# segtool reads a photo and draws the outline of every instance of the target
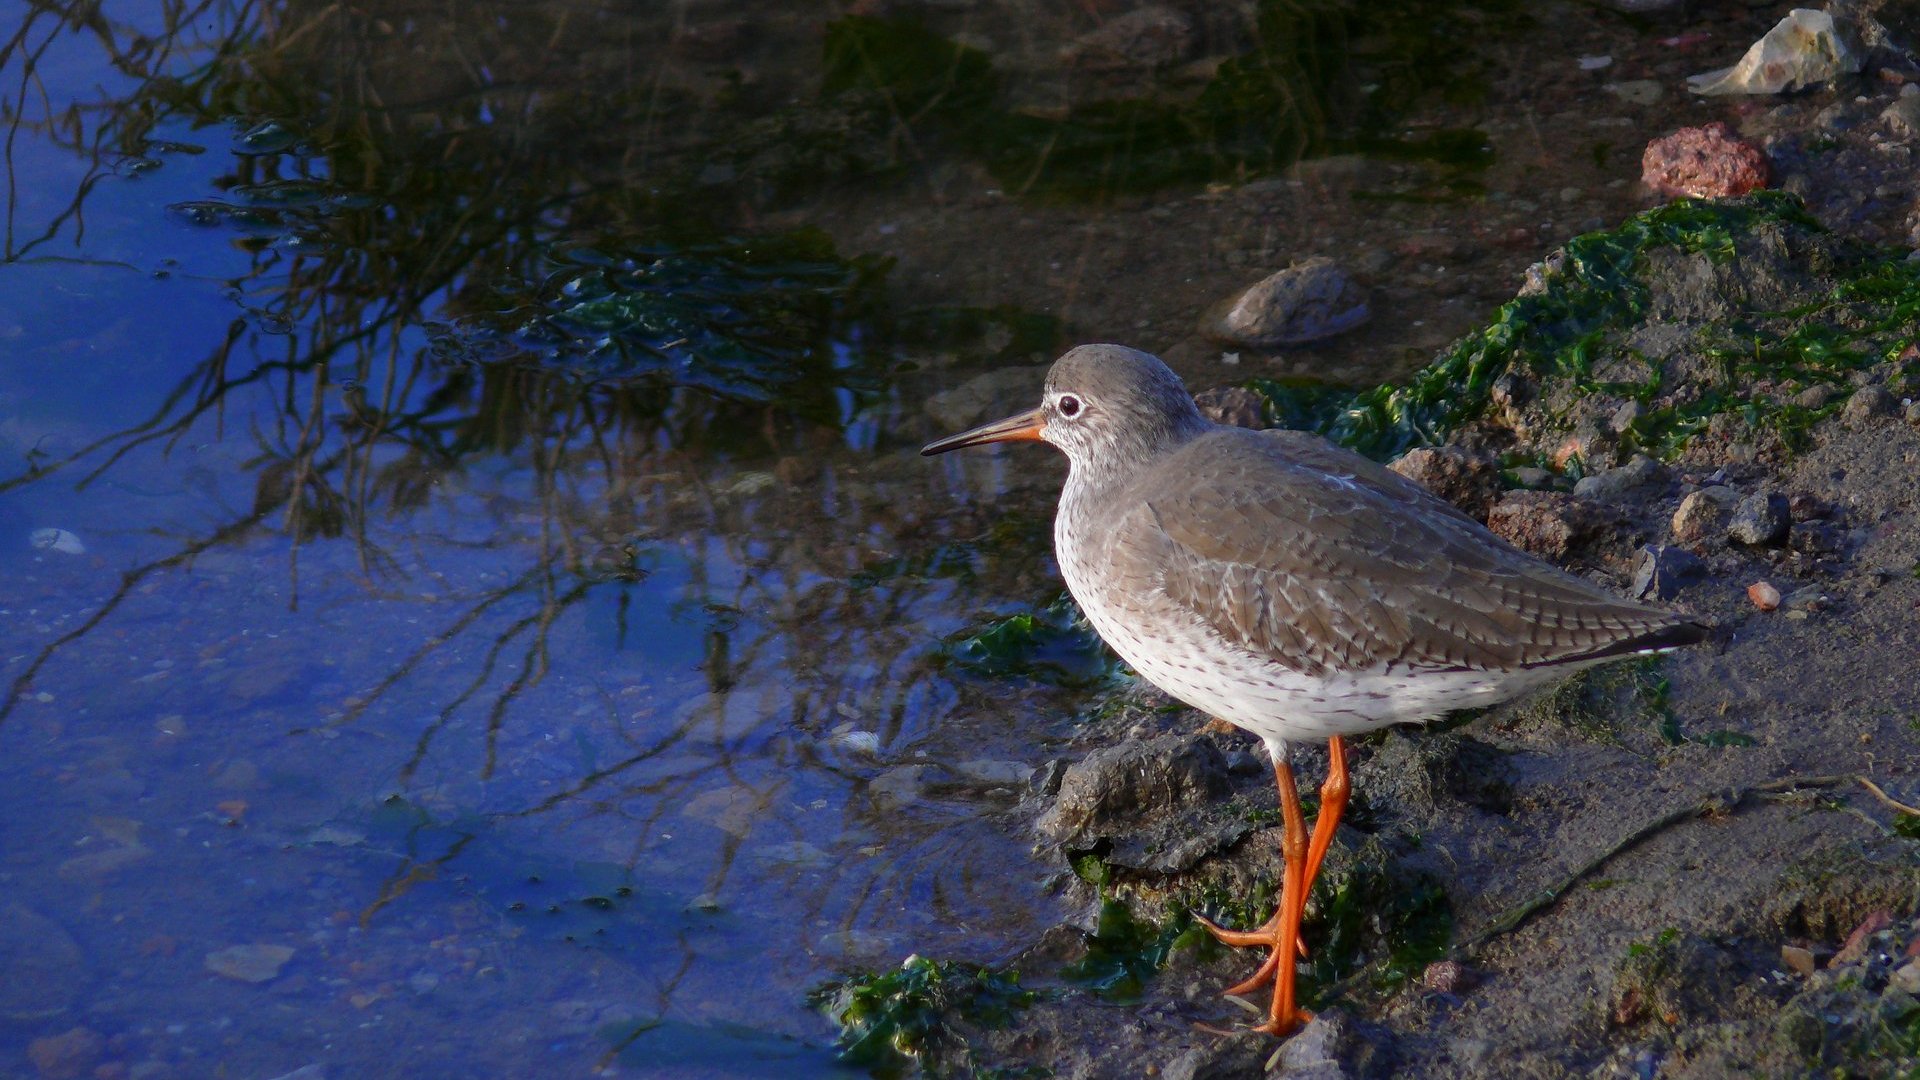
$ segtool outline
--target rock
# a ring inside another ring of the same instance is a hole
[[[1778,493],[1754,493],[1742,500],[1735,509],[1728,527],[1728,535],[1734,542],[1749,546],[1778,546],[1785,541],[1791,522],[1787,498]]]
[[[1665,468],[1648,456],[1637,454],[1626,464],[1600,473],[1583,477],[1575,484],[1574,495],[1601,501],[1614,501],[1634,490],[1665,479]]]
[[[1906,139],[1920,138],[1920,96],[1912,95],[1904,95],[1897,98],[1881,112],[1880,117],[1891,133]]]
[[[1063,64],[1079,71],[1106,73],[1154,70],[1173,66],[1186,58],[1194,43],[1193,22],[1181,11],[1167,6],[1149,5],[1113,18],[1061,48],[1059,55]]]
[[[1266,1060],[1273,1052],[1272,1040],[1257,1034],[1238,1034],[1231,1036],[1208,1039],[1174,1059],[1161,1073],[1163,1080],[1234,1080],[1261,1074]]]
[[[1451,809],[1470,806],[1492,814],[1505,814],[1511,809],[1513,772],[1506,751],[1457,732],[1433,733],[1389,728],[1373,754],[1355,770],[1355,788],[1366,792],[1371,805],[1390,808],[1393,815],[1419,822]]]
[[[1791,970],[1804,977],[1812,975],[1817,968],[1814,954],[1807,948],[1790,945],[1781,948],[1781,960]]]
[[[1510,471],[1508,475],[1513,486],[1524,489],[1547,489],[1553,486],[1556,476],[1552,471],[1538,466],[1521,466]]]
[[[1225,759],[1210,738],[1190,735],[1171,735],[1100,748],[1065,770],[1055,803],[1036,823],[1041,833],[1067,840],[1112,825],[1133,826],[1145,817],[1185,809],[1197,804],[1226,798],[1231,789]]]
[[[10,904],[0,908],[0,957],[5,957],[6,978],[0,980],[0,1019],[24,1022],[55,1016],[67,1010],[77,1001],[93,977],[80,946],[60,924],[24,905]]]
[[[1758,147],[1739,138],[1724,123],[1716,121],[1701,127],[1683,129],[1649,143],[1642,155],[1642,183],[1666,196],[1725,197],[1741,195],[1768,186],[1771,174],[1767,157]]]
[[[1200,332],[1223,343],[1256,348],[1268,348],[1303,343],[1334,336],[1364,323],[1371,314],[1364,290],[1329,258],[1315,256],[1273,274],[1214,307],[1201,319]]]
[[[1702,579],[1706,572],[1705,563],[1698,557],[1682,548],[1669,545],[1648,545],[1642,549],[1636,560],[1631,594],[1642,599],[1654,598],[1665,600],[1673,599],[1686,584]]]
[[[911,764],[890,768],[873,777],[868,783],[868,793],[882,808],[895,809],[918,803],[924,796],[927,788],[945,773],[938,766],[926,764]]]
[[[31,547],[37,550],[49,550],[63,554],[76,555],[84,554],[87,550],[83,541],[75,534],[67,530],[56,528],[42,528],[31,533],[29,539]]]
[[[1797,524],[1827,518],[1833,510],[1825,501],[1810,493],[1800,492],[1790,496],[1788,504],[1790,520]]]
[[[1747,596],[1755,608],[1763,612],[1769,612],[1777,609],[1781,603],[1781,595],[1776,586],[1764,581],[1759,581],[1750,585],[1747,590]]]
[[[1338,1009],[1328,1009],[1319,1013],[1301,1030],[1287,1039],[1279,1051],[1280,1075],[1292,1080],[1350,1080],[1364,1074],[1366,1061],[1371,1055],[1371,1047],[1358,1035],[1344,1013]]]
[[[1467,970],[1460,962],[1453,960],[1440,960],[1429,964],[1423,971],[1421,981],[1423,988],[1431,992],[1449,994],[1457,994],[1466,988],[1469,981]]]
[[[1616,434],[1624,434],[1633,428],[1644,416],[1646,412],[1645,407],[1637,400],[1627,400],[1611,416],[1608,423],[1609,430]]]
[[[1594,503],[1564,493],[1545,491],[1508,491],[1488,514],[1487,526],[1497,535],[1525,551],[1545,558],[1563,559],[1578,545],[1593,535],[1612,518]]]
[[[1865,427],[1876,420],[1895,416],[1899,410],[1899,403],[1892,394],[1882,387],[1869,385],[1858,389],[1848,401],[1842,412],[1843,420],[1852,427]]]
[[[1257,392],[1245,387],[1230,386],[1211,389],[1196,395],[1195,401],[1203,415],[1217,423],[1258,430],[1268,427],[1266,399]]]
[[[1904,413],[1904,419],[1907,424],[1913,426],[1920,426],[1920,400],[1916,400],[1906,406]]]
[[[1829,404],[1838,393],[1837,387],[1824,383],[1817,383],[1802,390],[1791,399],[1793,404],[1799,407],[1811,410],[1817,410]]]
[[[962,780],[983,787],[1022,788],[1026,786],[1034,770],[1032,766],[1018,761],[990,759],[971,759],[954,764],[953,770]]]
[[[1484,518],[1501,491],[1499,462],[1490,455],[1478,453],[1456,446],[1414,448],[1389,464],[1389,468],[1474,516]]]
[[[61,1034],[33,1039],[28,1045],[27,1054],[41,1076],[47,1080],[75,1080],[89,1073],[105,1052],[106,1042],[101,1035],[85,1027],[75,1027]]]
[[[1802,88],[1830,80],[1841,74],[1860,71],[1862,58],[1850,50],[1837,32],[1832,15],[1824,11],[1794,9],[1755,44],[1731,67],[1688,77],[1689,90],[1699,95],[1770,94]]]
[[[1715,485],[1690,493],[1682,500],[1671,521],[1671,534],[1675,541],[1692,544],[1722,533],[1732,516],[1739,499],[1738,493],[1729,487]]]
[[[241,944],[208,953],[204,962],[207,969],[223,976],[244,982],[261,983],[276,978],[295,951],[292,947],[264,944]]]
[[[1894,989],[1910,995],[1920,996],[1920,959],[1908,961],[1905,965],[1895,970],[1889,978],[1889,985]]]

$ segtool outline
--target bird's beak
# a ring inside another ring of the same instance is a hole
[[[1017,441],[1040,441],[1046,422],[1042,407],[1035,409],[938,440],[925,446],[920,453],[924,456],[931,456],[966,447],[996,442]]]

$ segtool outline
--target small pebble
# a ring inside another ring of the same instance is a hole
[[[1748,587],[1747,596],[1757,609],[1764,612],[1776,610],[1781,604],[1781,595],[1778,589],[1768,582],[1760,581],[1752,584]]]
[[[1810,950],[1799,946],[1787,945],[1781,948],[1781,958],[1788,968],[1802,976],[1811,976],[1816,971],[1816,959]]]
[[[1791,522],[1787,499],[1779,494],[1769,493],[1756,493],[1742,500],[1735,509],[1729,528],[1729,535],[1735,542],[1749,546],[1778,546],[1786,539]]]
[[[1843,419],[1850,425],[1859,426],[1867,424],[1874,420],[1895,415],[1899,409],[1899,403],[1885,388],[1877,386],[1865,386],[1855,392],[1843,409]]]

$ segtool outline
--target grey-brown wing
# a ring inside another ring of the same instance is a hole
[[[1228,641],[1307,674],[1395,665],[1447,669],[1514,669],[1602,655],[1690,623],[1683,617],[1623,600],[1518,551],[1406,479],[1327,444],[1270,438],[1263,453],[1219,452],[1221,447],[1200,446],[1163,464],[1170,475],[1119,517],[1104,543],[1112,558],[1147,567],[1164,600],[1191,613]]]

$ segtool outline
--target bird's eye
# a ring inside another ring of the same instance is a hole
[[[1075,416],[1081,411],[1082,405],[1081,401],[1075,396],[1069,394],[1060,396],[1056,403],[1056,409],[1061,416],[1071,418]]]

